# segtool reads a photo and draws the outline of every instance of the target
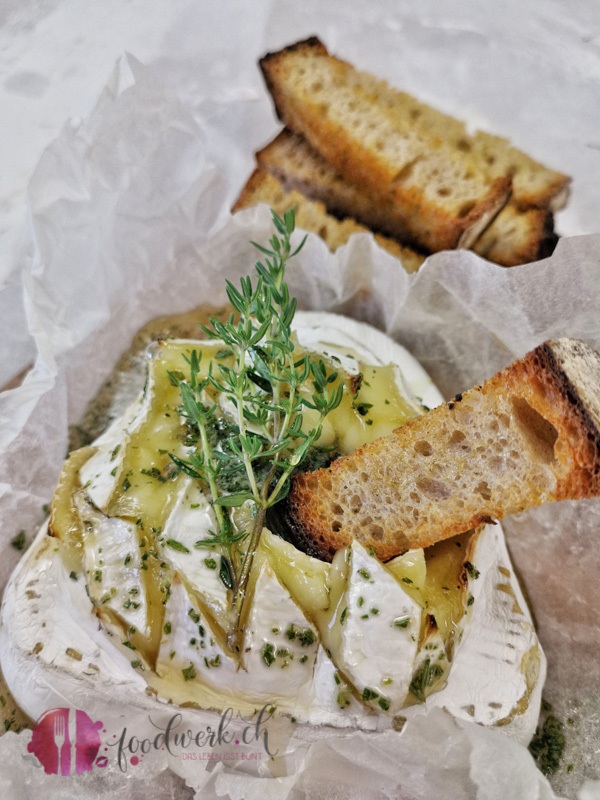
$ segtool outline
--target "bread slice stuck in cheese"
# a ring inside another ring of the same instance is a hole
[[[600,355],[580,340],[560,339],[546,342],[480,385],[345,457],[337,459],[329,467],[297,476],[280,512],[293,542],[305,551],[328,560],[354,538],[386,560],[405,550],[429,545],[487,521],[501,518],[550,501],[586,498],[600,494]]]

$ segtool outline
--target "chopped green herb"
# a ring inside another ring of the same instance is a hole
[[[410,623],[411,619],[409,616],[399,617],[394,619],[393,624],[395,627],[402,628],[407,628]]]
[[[71,571],[69,574],[70,579],[76,581],[78,580],[78,576],[76,572],[75,571]]]
[[[542,726],[538,728],[529,746],[530,751],[543,773],[547,775],[553,775],[558,771],[565,747],[566,741],[563,724],[554,715],[549,715],[545,720]]]
[[[470,561],[466,561],[464,564],[465,569],[471,578],[475,579],[479,578],[480,574],[479,569],[478,571]]]
[[[409,585],[413,584],[413,580],[406,576],[401,578],[402,582],[403,582]]]
[[[286,631],[286,635],[289,640],[297,640],[303,646],[311,646],[315,641],[315,636],[314,631],[310,628],[300,628],[292,623]]]
[[[207,568],[213,570],[217,569],[217,563],[215,559],[210,557],[205,559],[204,558],[204,563]]]
[[[360,568],[357,573],[362,576],[365,580],[370,580],[371,577],[369,572],[364,568]]]
[[[266,642],[263,647],[261,653],[263,660],[269,668],[275,660],[275,648],[273,644]]]
[[[25,547],[26,541],[26,534],[25,530],[21,530],[11,541],[12,547],[19,551],[23,551]]]
[[[166,622],[164,625],[163,629],[165,634],[170,634],[172,630],[172,627],[170,622]]]
[[[373,700],[379,698],[379,693],[375,690],[368,687],[365,687],[362,692],[361,697],[364,701],[368,701]]]
[[[192,680],[196,678],[197,674],[195,667],[192,662],[187,668],[182,669],[182,673],[185,681]]]

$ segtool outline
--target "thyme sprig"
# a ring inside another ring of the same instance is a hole
[[[296,355],[291,327],[296,310],[296,300],[290,296],[285,274],[287,262],[301,250],[305,240],[292,252],[291,237],[295,227],[294,208],[280,217],[273,212],[274,233],[267,247],[253,243],[265,258],[255,264],[256,274],[255,283],[247,276],[242,278],[238,288],[227,280],[226,293],[233,310],[226,322],[213,317],[203,329],[209,339],[218,340],[223,346],[206,368],[202,370],[202,353],[195,349],[186,359],[189,377],[170,372],[171,381],[179,386],[181,394],[180,412],[199,433],[186,459],[170,454],[171,459],[185,473],[204,482],[208,488],[217,526],[208,539],[197,541],[198,547],[219,545],[222,553],[221,577],[231,591],[231,621],[227,635],[228,645],[234,653],[240,653],[241,623],[254,557],[258,548],[267,510],[288,494],[291,474],[300,466],[321,435],[323,419],[342,402],[343,386],[336,371],[330,372],[323,360],[306,353]],[[245,504],[250,504],[252,520],[250,530],[237,530],[231,513]],[[233,420],[226,437],[216,442],[211,432],[225,413],[224,408]],[[316,413],[316,425],[305,431],[303,411],[307,408]],[[242,488],[234,492],[228,489],[235,474]]]

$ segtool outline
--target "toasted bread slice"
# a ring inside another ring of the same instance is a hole
[[[329,561],[335,551],[355,538],[386,560],[406,550],[426,546],[489,521],[551,501],[600,495],[600,355],[579,340],[559,339],[546,342],[484,383],[399,428],[392,435],[375,441],[317,471],[296,476],[282,512],[295,545]]]
[[[513,177],[512,192],[512,200],[519,209],[538,208],[556,212],[565,206],[569,196],[571,178],[566,175],[543,165],[510,144],[508,140],[478,130],[470,140],[473,153],[487,164],[490,175],[504,175],[508,172]],[[466,146],[461,141],[460,146]]]
[[[386,202],[389,198],[374,196],[350,183],[306,141],[304,137],[284,128],[276,138],[256,154],[257,164],[277,177],[288,190],[295,189],[311,199],[321,201],[329,212],[339,217],[350,217],[369,228],[396,239],[401,238],[405,230],[404,217],[393,202]]]
[[[329,212],[337,216],[349,216],[370,228],[396,239],[402,236],[404,223],[396,205],[385,198],[369,195],[344,179],[302,136],[284,128],[276,138],[256,154],[258,164],[277,177],[287,190],[296,189],[308,197],[323,202]],[[521,211],[511,201],[500,212],[473,246],[473,250],[484,257],[503,266],[513,266],[533,261],[545,254],[552,232],[552,214],[538,208]]]
[[[502,210],[473,246],[474,252],[502,266],[509,267],[532,262],[550,254],[557,239],[554,233],[552,214],[544,209],[532,208],[522,211],[511,201]]]
[[[357,71],[349,64],[330,55],[320,41],[314,37],[262,58],[260,64],[279,116],[289,128],[305,137],[315,149],[349,181],[369,193],[383,196],[396,205],[403,219],[402,240],[435,251],[473,244],[508,199],[511,185],[511,176],[490,176],[471,154],[459,149],[444,135],[443,123],[436,129],[418,124],[406,106],[406,96],[371,76]]]
[[[287,191],[276,177],[261,169],[256,169],[250,177],[232,209],[234,211],[261,203],[267,203],[276,213],[281,214],[293,206],[296,208],[296,223],[299,228],[315,233],[321,237],[333,252],[346,243],[353,233],[371,233],[368,229],[349,218],[339,219],[329,214],[321,202],[310,200],[295,190]],[[378,244],[392,255],[399,259],[407,272],[415,272],[424,261],[425,256],[408,247],[404,247],[387,237],[375,233],[375,238]]]

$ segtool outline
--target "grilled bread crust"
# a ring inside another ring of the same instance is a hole
[[[313,37],[262,58],[260,64],[279,117],[292,130],[301,134],[349,182],[384,197],[397,206],[404,222],[401,240],[433,251],[471,245],[507,201],[512,183],[510,174],[493,175],[483,169],[473,154],[456,148],[446,134],[448,125],[445,115],[439,115],[437,127],[419,124],[418,117],[437,113],[379,80],[330,55],[318,39]],[[458,132],[463,126],[453,119],[453,126]]]
[[[485,522],[499,519],[549,501],[586,498],[600,494],[600,355],[578,339],[549,340],[481,385],[470,390],[378,440],[334,461],[329,467],[296,476],[279,518],[285,520],[290,538],[299,548],[326,560],[354,538],[373,550],[384,561],[409,549],[427,546]]]

